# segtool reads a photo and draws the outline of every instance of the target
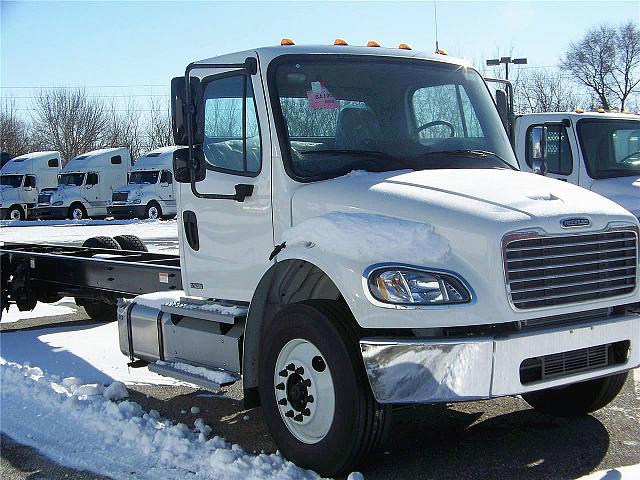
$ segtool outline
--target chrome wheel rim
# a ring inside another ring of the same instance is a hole
[[[19,210],[17,209],[13,209],[10,213],[10,219],[13,220],[20,220],[21,218],[21,214]]]
[[[157,207],[153,206],[150,206],[148,212],[148,218],[150,219],[154,219],[154,220],[158,218],[159,214]]]
[[[73,219],[77,220],[81,220],[83,217],[83,213],[81,209],[79,208],[74,208],[72,212],[72,215]]]
[[[335,412],[335,391],[332,376],[324,357],[315,345],[305,339],[293,339],[284,346],[277,358],[273,377],[276,403],[283,422],[292,435],[302,442],[308,444],[318,443],[326,436],[332,425]]]

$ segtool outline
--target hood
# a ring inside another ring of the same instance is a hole
[[[378,173],[354,172],[344,177],[306,185],[298,189],[292,199],[293,225],[308,218],[335,211],[374,213],[409,220],[427,222],[442,230],[458,230],[460,235],[471,232],[481,234],[489,229],[501,237],[505,233],[523,228],[542,228],[548,233],[568,233],[560,224],[561,218],[586,217],[590,222],[589,230],[603,229],[612,221],[636,222],[623,208],[611,201],[582,188],[560,181],[534,174],[502,169],[397,171]],[[576,228],[577,233],[585,228]]]
[[[18,188],[13,187],[9,185],[2,185],[0,188],[0,202],[6,201],[11,202],[21,202],[21,192],[23,191],[22,187]]]
[[[114,189],[113,191],[116,192],[126,192],[128,193],[143,189],[141,188],[144,186],[140,184],[127,184]]]
[[[631,176],[629,177],[621,177],[608,179],[596,180],[591,187],[591,190],[610,199],[615,202],[621,205],[640,219],[640,177]]]

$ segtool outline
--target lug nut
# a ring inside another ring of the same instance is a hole
[[[296,369],[296,373],[302,376],[303,374],[304,376],[304,369],[303,367],[299,367]]]
[[[283,398],[278,401],[279,406],[280,405],[287,405],[288,402],[286,398]]]
[[[280,390],[284,390],[285,388],[285,387],[284,383],[280,383],[276,385],[276,389]]]
[[[302,410],[302,414],[305,416],[310,416],[311,414],[310,409],[308,408],[304,408],[306,409]]]
[[[293,410],[288,410],[285,414],[286,417],[292,418],[294,417],[294,413]]]
[[[314,401],[314,397],[311,395],[307,395],[309,396],[305,397],[304,401],[308,403],[313,403]]]
[[[279,372],[279,376],[287,378],[288,374],[287,370],[283,370]]]
[[[311,380],[307,379],[302,382],[303,386],[308,387],[312,386],[311,385]]]
[[[295,372],[295,368],[296,368],[294,364],[292,363],[290,363],[290,364],[286,366],[286,369],[293,372],[294,370]]]
[[[296,421],[301,422],[303,421],[303,415],[301,414],[299,414],[294,417],[295,422]]]

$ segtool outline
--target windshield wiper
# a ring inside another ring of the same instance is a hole
[[[459,149],[457,150],[453,150],[435,151],[427,152],[423,154],[424,156],[439,155],[455,155],[468,156],[472,155],[479,156],[493,156],[509,168],[513,170],[519,170],[511,164],[506,160],[494,152],[484,150],[476,149]]]

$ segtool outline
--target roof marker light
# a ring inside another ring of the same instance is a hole
[[[605,112],[604,108],[598,108],[597,111],[599,113],[605,113]]]
[[[582,114],[580,113],[584,113],[584,109],[583,109],[579,107],[578,107],[576,108],[575,109],[575,113]]]
[[[412,49],[411,45],[404,43],[400,43],[398,47],[399,49],[408,50],[412,50]]]
[[[380,44],[378,42],[374,41],[368,41],[367,46],[368,47],[380,47]]]
[[[280,45],[283,46],[288,46],[295,45],[295,43],[292,39],[288,38],[282,38],[281,41]]]
[[[334,42],[334,45],[343,46],[348,46],[348,42],[345,40],[340,38],[336,38]]]
[[[436,54],[445,55],[445,56],[449,54],[448,53],[446,50],[438,48],[435,52]]]

